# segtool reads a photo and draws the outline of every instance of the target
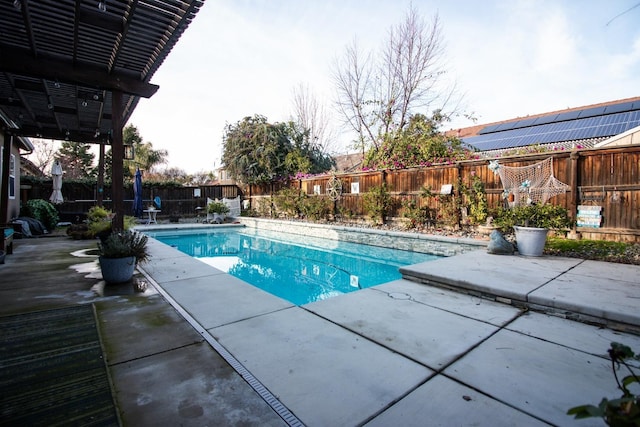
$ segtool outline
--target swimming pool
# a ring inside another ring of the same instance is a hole
[[[228,229],[146,231],[145,234],[270,293],[300,305],[388,282],[401,278],[398,267],[441,258],[435,255],[385,248],[291,234],[252,230],[248,232],[236,228]]]

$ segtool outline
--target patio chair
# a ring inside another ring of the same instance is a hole
[[[11,227],[0,227],[1,228],[3,229],[3,247],[1,248],[0,249],[4,249],[5,254],[12,254],[13,252],[13,243],[14,229]]]

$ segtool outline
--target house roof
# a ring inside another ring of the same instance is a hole
[[[620,134],[640,125],[640,97],[636,97],[556,111],[491,123],[447,132],[458,136],[465,143],[481,151],[495,151],[532,145],[553,144],[564,144],[581,141],[589,141],[591,145],[595,142]]]
[[[337,155],[333,157],[335,161],[335,171],[340,173],[347,172],[353,172],[358,170],[362,167],[363,161],[363,153],[352,153],[350,154],[345,154]]]
[[[112,92],[117,91],[122,93],[121,117],[121,123],[127,122],[141,97],[149,98],[159,89],[149,81],[170,52],[203,4],[204,0],[73,0],[7,0],[0,2],[0,111],[5,118],[7,131],[21,137],[36,137],[108,144],[112,127]]]

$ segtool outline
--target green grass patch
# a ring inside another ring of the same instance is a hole
[[[552,255],[605,261],[632,264],[638,264],[640,261],[640,244],[595,240],[573,240],[555,237],[546,239],[545,254]]]
[[[606,254],[624,253],[628,245],[628,243],[594,240],[575,240],[559,238],[548,238],[546,245],[546,249],[560,251],[564,252],[569,251],[573,251],[580,252],[585,251]]]

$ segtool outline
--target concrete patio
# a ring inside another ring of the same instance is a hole
[[[150,241],[151,261],[143,266],[144,276],[137,276],[136,285],[104,286],[93,254],[81,250],[96,247],[93,242],[51,238],[16,241],[15,252],[0,269],[1,315],[94,302],[117,406],[124,425],[403,425],[547,425],[604,426],[600,419],[574,420],[565,414],[569,407],[619,396],[605,351],[614,340],[640,351],[640,288],[638,281],[640,267],[552,257],[532,258],[487,255],[482,250],[402,269],[405,279],[299,307],[255,288],[156,241]]]

